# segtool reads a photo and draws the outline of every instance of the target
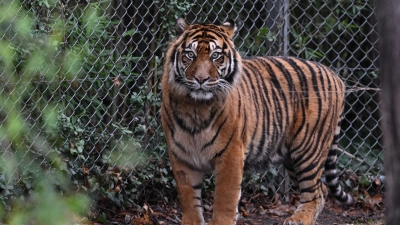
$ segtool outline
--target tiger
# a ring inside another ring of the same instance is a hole
[[[235,22],[230,20],[220,25],[209,23],[197,23],[189,24],[181,17],[175,24],[175,37],[170,42],[166,51],[161,80],[161,121],[166,138],[168,155],[176,184],[182,212],[181,225],[205,224],[201,194],[203,178],[206,173],[212,173],[215,179],[213,214],[208,224],[213,225],[235,225],[239,215],[238,208],[244,171],[249,169],[274,165],[283,165],[294,184],[300,192],[300,202],[293,214],[284,220],[284,225],[308,225],[315,224],[317,217],[322,210],[329,191],[341,202],[348,205],[354,204],[354,197],[344,192],[339,184],[336,166],[340,125],[343,118],[345,86],[340,77],[327,67],[319,63],[289,56],[241,57],[233,42],[236,29]],[[324,172],[325,182],[320,178]]]

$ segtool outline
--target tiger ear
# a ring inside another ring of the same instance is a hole
[[[233,38],[234,35],[237,29],[237,28],[234,21],[231,19],[229,19],[225,22],[224,22],[222,26],[226,33],[228,34],[229,38]]]
[[[175,25],[175,29],[176,35],[177,36],[181,35],[187,27],[188,25],[184,19],[183,18],[179,18],[176,23]]]

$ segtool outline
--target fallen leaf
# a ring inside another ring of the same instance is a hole
[[[378,205],[382,203],[383,203],[383,198],[381,194],[377,194],[374,196],[369,198],[369,203],[372,205]]]
[[[287,205],[280,205],[276,206],[266,209],[266,213],[278,216],[289,216],[293,214],[296,208],[295,206]]]
[[[115,87],[117,87],[121,86],[122,83],[118,75],[117,77],[115,77],[112,81]]]

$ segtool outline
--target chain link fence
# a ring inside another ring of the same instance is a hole
[[[101,190],[117,204],[127,200],[117,193],[123,187],[126,197],[133,201],[140,195],[148,199],[158,190],[173,192],[174,181],[171,176],[166,151],[166,146],[160,122],[160,79],[165,50],[168,42],[174,35],[173,26],[178,17],[184,17],[189,23],[198,22],[222,23],[229,18],[236,21],[238,28],[235,43],[242,55],[290,55],[321,62],[337,72],[347,84],[347,101],[340,142],[342,150],[339,154],[339,167],[348,177],[358,177],[342,182],[345,187],[353,190],[362,185],[373,189],[370,179],[383,174],[382,131],[380,125],[378,60],[376,23],[373,0],[316,1],[302,0],[242,0],[188,1],[184,0],[156,1],[130,1],[126,0],[84,1],[17,0],[11,1],[0,0],[1,7],[7,12],[12,12],[19,17],[7,14],[0,15],[0,50],[12,48],[9,65],[4,54],[1,58],[0,83],[1,156],[11,160],[3,161],[3,168],[9,168],[11,164],[16,165],[9,173],[11,178],[7,179],[2,175],[0,183],[6,185],[25,181],[23,176],[31,174],[27,166],[37,159],[42,167],[51,168],[55,160],[51,156],[55,154],[61,156],[64,163],[61,169],[72,179],[78,190],[85,189],[92,193]],[[283,169],[273,169],[246,177],[243,185],[250,191],[288,192],[289,183]],[[15,24],[22,19],[28,14],[35,19],[27,26],[33,29],[24,36]],[[51,51],[43,55],[35,55],[44,49],[42,42],[50,43]],[[21,131],[24,135],[21,140],[11,135]],[[25,183],[20,191],[30,189]],[[23,147],[27,151],[14,151]],[[16,128],[15,124],[19,123],[24,124]],[[129,193],[136,196],[130,199]],[[12,107],[18,101],[18,107]],[[245,185],[249,182],[256,185]]]

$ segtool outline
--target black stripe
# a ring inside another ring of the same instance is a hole
[[[313,156],[315,156],[314,152],[318,153],[318,156],[320,156],[324,150],[319,147],[318,145],[326,143],[326,139],[332,134],[329,131],[325,132],[324,133],[323,124],[326,124],[327,116],[328,118],[329,110],[325,115],[322,122],[319,124],[322,124],[318,133],[317,134],[313,133],[309,137],[313,136],[315,140],[314,141],[314,145],[310,148],[305,148],[309,151],[304,150],[302,157],[298,157],[295,161],[294,163],[296,166],[305,163],[310,160]],[[324,134],[324,136],[321,140],[321,135]],[[303,156],[306,154],[308,153],[308,156],[306,157]],[[315,145],[316,143],[316,147]]]
[[[194,188],[192,189],[201,189],[202,187],[202,183],[200,183],[196,185],[191,186]]]
[[[250,92],[250,94],[254,100],[253,100],[255,108],[256,118],[255,117],[256,121],[255,120],[256,127],[253,132],[252,135],[251,141],[249,147],[249,152],[248,157],[249,155],[250,159],[253,154],[254,148],[254,139],[258,129],[259,123],[259,108],[257,95],[254,93],[255,89],[255,88],[252,82],[251,76],[247,70],[247,68],[244,68],[243,71],[246,76],[244,76],[244,78],[248,78],[250,80],[244,79],[243,80],[244,82]],[[251,87],[250,89],[249,87],[249,82]]]
[[[261,136],[257,146],[256,147],[256,152],[252,154],[252,158],[253,158],[257,159],[259,156],[263,154],[264,146],[266,142],[266,130],[267,124],[266,126],[266,121],[269,117],[269,115],[265,117],[267,104],[265,93],[265,92],[267,88],[262,80],[260,80],[260,74],[257,68],[256,69],[252,63],[255,63],[255,61],[251,61],[253,62],[247,64],[247,69],[251,70],[254,76],[255,80],[253,80],[256,84],[258,88],[258,89],[257,93],[254,89],[255,95],[259,95],[259,96],[261,103],[262,110],[260,118],[261,120],[262,125],[261,129]],[[265,85],[262,88],[261,85]]]
[[[189,124],[193,125],[193,127],[189,127],[185,122],[179,115],[177,110],[173,110],[172,113],[174,119],[179,127],[183,130],[193,135],[194,134],[199,132],[210,125],[214,118],[219,108],[215,107],[213,108],[212,108],[209,114],[210,116],[206,118],[199,122],[194,118],[189,115],[186,115],[191,118],[192,121]],[[174,102],[173,100],[170,95],[170,102]]]
[[[173,140],[174,144],[182,151],[185,153],[189,152],[184,148],[184,146],[178,142],[174,139]]]
[[[322,104],[318,87],[318,81],[317,81],[315,72],[313,68],[311,67],[309,63],[305,61],[304,63],[309,69],[311,73],[312,83],[315,93],[317,97],[318,103],[318,117],[317,117],[316,121],[320,121],[320,117],[322,109]]]
[[[297,151],[309,148],[312,144],[312,132],[310,135],[306,135],[306,136],[301,139],[303,139],[300,143],[300,145],[296,146],[291,146],[291,153],[292,155],[297,153]],[[304,127],[305,127],[304,133],[307,134],[309,134],[309,123],[307,122]]]
[[[199,169],[193,165],[189,163],[185,160],[181,158],[173,151],[171,151],[173,156],[177,159],[182,163],[186,165],[189,169],[196,171],[200,170]]]
[[[243,80],[242,82],[246,85],[241,85],[239,86],[240,90],[238,90],[239,96],[241,97],[240,93],[241,93],[246,96],[245,93],[246,92],[247,92],[247,96],[251,95],[249,93],[249,89],[248,85],[244,79]],[[244,139],[244,137],[246,129],[247,116],[246,109],[244,106],[243,109],[244,121],[242,125],[243,125],[242,131],[241,134],[242,139]],[[239,110],[240,112],[240,107]]]
[[[321,67],[321,65],[317,63],[313,62],[309,62],[309,63],[314,65],[314,68],[315,66],[317,70],[318,68],[318,72],[319,76],[315,78],[317,79],[316,80],[318,79],[316,78],[320,78],[318,80],[322,83],[317,87],[322,87],[324,89],[326,88],[324,82],[324,77],[327,77],[323,75],[325,74],[322,74]],[[324,91],[322,91],[322,93],[325,97],[324,99],[326,99],[326,95],[327,93]],[[329,86],[328,88],[330,88]]]
[[[272,89],[273,93],[272,95],[275,108],[274,128],[274,136],[277,137],[278,130],[275,128],[279,128],[279,134],[284,128],[284,126],[287,126],[288,120],[288,99],[287,99],[280,82],[275,73],[270,63],[272,63],[271,62],[276,65],[277,64],[271,61],[274,59],[270,57],[264,59],[264,63],[263,64],[264,66],[267,70],[271,78],[272,83],[274,88]],[[284,124],[282,119],[284,115],[282,114],[285,114],[285,124]],[[278,103],[282,102],[283,104],[283,109],[281,105],[281,104]],[[277,99],[279,95],[281,99]],[[289,90],[289,95],[290,93],[290,87]],[[273,141],[277,141],[276,139]]]
[[[216,153],[212,160],[216,159],[218,157],[222,156],[222,155],[227,149],[227,148],[229,145],[233,137],[235,132],[233,132],[225,147],[223,149]]]
[[[202,151],[206,148],[212,145],[212,143],[213,145],[215,141],[217,137],[218,137],[221,130],[226,121],[227,121],[228,117],[226,117],[223,122],[222,122],[218,128],[218,129],[211,140],[208,143],[204,144],[202,148],[201,147],[201,151]]]
[[[286,80],[288,85],[288,90],[290,91],[289,95],[292,95],[294,92],[295,91],[293,83],[292,75],[286,68],[278,59],[277,61],[277,57],[271,57],[269,58],[268,58],[281,72]],[[280,59],[282,59],[281,56]]]
[[[329,163],[325,163],[325,171],[335,170],[336,168],[336,161]]]
[[[301,123],[298,127],[298,128],[295,133],[294,131],[293,139],[296,139],[302,130],[306,123],[306,115],[305,108],[303,104],[300,105],[300,106],[302,114],[302,119]],[[298,122],[296,121],[298,120],[294,121],[294,122]]]
[[[317,175],[321,168],[314,164],[310,164],[301,171],[296,171],[296,173],[298,177],[298,182],[310,181],[315,179]],[[303,175],[307,173],[312,173],[306,176]],[[316,160],[315,161],[321,160],[320,159],[320,158]]]
[[[241,115],[241,109],[240,111],[242,103],[242,100],[241,95],[239,90],[238,93],[238,116],[240,119]]]
[[[268,123],[268,127],[272,128],[273,135],[272,136],[272,141],[277,143],[284,126],[286,126],[288,121],[282,121],[283,113],[287,114],[288,108],[286,97],[285,93],[282,92],[282,88],[279,81],[276,76],[276,75],[268,61],[269,58],[256,58],[263,66],[267,71],[270,77],[271,84],[273,84],[271,90],[271,95],[269,95],[268,101],[270,104],[270,97],[274,105],[273,110],[273,117],[271,121],[269,113],[271,106],[264,106],[268,107],[267,112]],[[284,109],[282,110],[280,102],[284,102]],[[265,80],[264,83],[265,87]],[[280,98],[277,97],[280,96]],[[270,124],[273,123],[273,125]]]
[[[320,121],[321,112],[322,110],[322,105],[320,97],[319,99],[318,87],[316,86],[314,86],[314,90],[316,93],[318,102],[318,106],[317,119],[314,121]],[[307,62],[308,61],[300,60],[299,58],[299,61],[303,62],[309,69],[311,73],[313,82],[314,82],[315,78],[315,72]],[[309,136],[314,135],[315,132],[317,128],[318,123],[317,122],[311,131]],[[319,84],[317,83],[316,83],[317,85]]]
[[[224,43],[228,41],[228,37],[219,31],[214,30],[205,28],[206,29],[201,29],[194,32],[192,33],[194,34],[190,34],[192,40],[205,39],[219,39],[217,38],[223,39]],[[201,40],[197,42],[201,42],[206,40]],[[216,36],[211,36],[214,35]],[[196,36],[193,36],[194,35]]]
[[[336,173],[334,174],[325,174],[325,178],[328,183],[329,183],[335,179],[338,178],[337,174]],[[331,186],[330,184],[329,186]],[[336,167],[335,168],[336,170]]]
[[[306,188],[300,188],[300,192],[303,193],[312,193],[316,191],[319,187],[320,186],[320,182],[318,182],[313,185]]]
[[[248,114],[244,113],[244,119],[243,126],[241,134],[241,138],[244,139],[245,135],[246,125],[247,119],[247,115]]]
[[[322,86],[323,88],[326,87],[327,85],[328,91],[329,92],[324,91],[323,93],[325,93],[324,96],[325,96],[324,100],[326,101],[326,96],[329,96],[330,101],[332,99],[332,95],[334,95],[334,93],[332,93],[332,85],[331,80],[329,75],[330,75],[329,71],[326,68],[326,67],[318,63],[318,68],[322,70],[324,72],[324,76],[322,77],[326,78],[326,82],[327,82],[326,86],[325,85],[324,79],[320,80],[322,81]],[[335,86],[337,85],[336,83]],[[335,106],[336,108],[336,105]]]
[[[233,71],[223,78],[225,80],[230,84],[233,84],[234,79],[235,75],[238,76],[240,75],[238,74],[237,73],[238,66],[238,62],[236,58],[237,57],[233,57],[234,63],[234,67]],[[231,62],[228,63],[228,64],[229,65]],[[229,67],[230,69],[230,66]]]
[[[308,83],[305,75],[303,70],[300,68],[296,62],[298,61],[297,59],[291,57],[285,58],[286,62],[288,62],[294,69],[296,73],[295,74],[297,75],[300,82],[300,87],[301,85],[302,90],[300,93],[305,96],[304,97],[306,106],[307,108],[309,103],[308,88]]]
[[[167,126],[170,132],[172,137],[174,137],[174,135],[175,129],[174,131],[172,124],[171,126],[170,122],[173,123],[172,118],[171,120],[170,114],[168,110],[167,106],[164,105],[163,109],[165,114],[167,117],[167,122],[166,120]]]
[[[171,52],[170,59],[170,63],[174,64],[175,60],[176,62],[175,58],[178,47],[178,45],[174,45],[176,46],[173,46],[173,50]]]
[[[299,184],[306,181],[310,181],[315,180],[316,177],[317,179],[317,175],[319,171],[319,169],[315,169],[314,173],[310,174],[311,175],[300,177],[298,174],[298,180]]]
[[[304,200],[300,199],[300,203],[303,204],[304,204],[308,203],[313,202],[317,199],[322,198],[318,195],[316,195],[310,200]]]

